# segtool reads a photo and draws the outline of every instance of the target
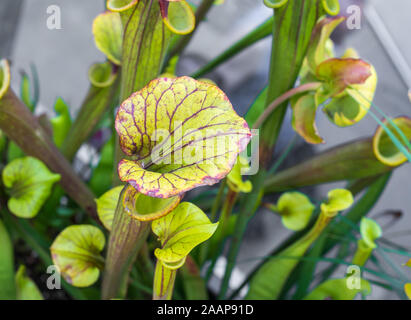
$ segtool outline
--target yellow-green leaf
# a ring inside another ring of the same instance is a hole
[[[338,212],[344,210],[348,208],[353,204],[354,200],[352,193],[348,190],[344,189],[333,189],[335,190],[331,190],[328,194],[328,200],[325,202],[321,204],[321,210],[324,212],[333,213]]]
[[[89,80],[93,86],[100,88],[104,88],[109,86],[113,84],[118,74],[117,69],[113,64],[107,61],[108,62],[93,64],[89,69],[88,74]]]
[[[54,183],[60,180],[60,175],[52,173],[40,160],[32,157],[26,157],[13,160],[4,168],[2,176],[4,185],[9,190],[10,198],[8,201],[8,207],[12,213],[21,218],[33,218],[39,211],[44,203],[50,195]]]
[[[239,153],[244,150],[251,138],[251,134],[246,121],[237,115],[225,94],[216,86],[187,77],[178,78],[161,78],[154,80],[122,103],[116,117],[115,126],[120,138],[122,151],[136,160],[122,160],[119,164],[118,171],[121,180],[129,183],[141,193],[153,197],[166,198],[178,195],[199,186],[215,184],[230,172]]]
[[[56,118],[51,119],[51,123],[53,128],[53,139],[55,143],[58,147],[61,147],[71,127],[72,122],[68,106],[62,98],[58,98],[54,106],[54,109],[57,114]]]
[[[164,23],[173,33],[180,34],[182,35],[191,33],[194,29],[195,25],[195,17],[192,9],[190,5],[184,0],[177,1],[163,0],[159,0],[159,2]]]
[[[373,138],[373,148],[374,154],[379,161],[386,165],[395,167],[407,161],[407,157],[398,149],[382,126],[379,126]],[[407,139],[411,142],[411,119],[407,117],[399,117],[392,120],[392,121],[402,132]],[[395,137],[401,141],[402,139],[400,135],[390,123],[386,120],[382,121],[386,127],[393,133]]]
[[[175,269],[181,266],[184,262],[186,257],[194,247],[210,238],[216,230],[218,223],[211,223],[205,213],[199,208],[193,204],[188,202],[182,202],[179,206],[166,216],[152,222],[152,230],[158,237],[161,243],[161,248],[155,249],[155,256],[170,269]]]
[[[14,278],[14,263],[13,244],[10,238],[8,231],[0,218],[0,300],[11,300],[16,298],[16,290]]]
[[[107,0],[106,6],[108,10],[115,12],[121,12],[127,10],[131,8],[138,3],[139,0]]]
[[[251,192],[252,188],[252,184],[251,181],[247,180],[248,181],[243,181],[242,176],[242,172],[246,173],[249,168],[249,167],[247,159],[243,158],[244,157],[239,156],[236,162],[231,171],[227,176],[227,183],[230,189],[238,193],[240,192],[245,193]]]
[[[180,202],[182,197],[180,196],[176,196],[168,198],[156,198],[152,197],[136,192],[135,206],[134,210],[129,212],[132,217],[141,221],[150,221],[161,218],[169,213],[174,209],[175,209]]]
[[[333,16],[338,14],[340,11],[340,7],[339,0],[322,0],[322,3],[325,10],[328,14],[333,15]]]
[[[360,284],[360,288],[349,288],[347,283],[348,279],[344,278],[342,279],[331,279],[324,282],[317,287],[303,299],[305,300],[322,300],[326,299],[339,300],[353,300],[357,294],[361,293],[368,296],[371,292],[371,286],[369,282],[361,278]]]
[[[43,300],[43,297],[40,291],[37,286],[26,274],[26,267],[23,265],[21,265],[18,270],[15,277],[16,284],[17,298],[19,300]]]
[[[363,217],[360,224],[360,231],[362,238],[362,239],[368,247],[373,249],[377,247],[377,245],[374,240],[376,240],[382,236],[382,230],[378,223],[372,219],[364,217]]]
[[[122,39],[123,35],[122,32],[123,28],[119,12],[106,12],[97,16],[94,20],[92,29],[96,46],[101,52],[105,54],[108,59],[117,65],[121,65],[122,47]]]
[[[298,192],[288,192],[281,195],[277,202],[276,209],[282,217],[282,222],[285,227],[289,229],[294,231],[301,230],[306,227],[310,219],[315,207],[307,196],[302,193]]]
[[[325,60],[334,57],[329,55],[329,51],[327,49],[327,43],[329,40],[332,33],[335,29],[345,18],[343,17],[339,17],[335,18],[324,18],[319,21],[313,31],[311,42],[307,54],[307,61],[310,68],[313,73],[316,71],[317,66]]]
[[[404,289],[406,294],[409,300],[410,299],[411,301],[411,283],[408,283],[404,285]]]
[[[0,59],[0,99],[2,98],[7,91],[10,85],[10,68],[8,63],[6,59],[2,59],[1,61]]]
[[[288,0],[264,0],[264,3],[267,7],[272,8],[278,8],[282,6],[288,2]]]
[[[124,186],[120,186],[113,188],[102,195],[100,198],[96,199],[98,217],[103,224],[106,229],[110,231],[112,226],[112,222],[114,218],[114,213],[116,209],[120,194]]]
[[[104,268],[104,259],[100,254],[103,249],[105,244],[105,240],[103,232],[97,227],[90,225],[72,225],[61,232],[54,241],[50,249],[54,264],[58,266],[61,274],[67,282],[77,287],[86,287],[91,285],[97,281],[101,270]]]
[[[292,121],[292,125],[295,131],[303,138],[309,143],[314,144],[324,143],[323,137],[319,136],[318,130],[315,123],[316,109],[317,109],[315,100],[314,95],[308,94],[292,101],[291,104],[293,112]]]

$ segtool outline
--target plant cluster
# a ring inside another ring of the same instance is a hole
[[[216,299],[235,298],[247,284],[245,299],[324,299],[349,300],[368,295],[374,284],[393,291],[401,298],[411,297],[411,284],[401,269],[411,267],[410,253],[399,245],[383,237],[380,225],[366,216],[384,191],[393,170],[411,159],[411,119],[406,117],[390,118],[372,102],[377,86],[377,71],[350,47],[340,58],[335,55],[330,37],[334,29],[345,20],[339,16],[339,0],[263,0],[273,11],[273,16],[190,76],[177,74],[177,65],[187,45],[210,8],[225,1],[202,0],[197,7],[185,0],[107,0],[107,11],[95,18],[92,29],[96,46],[106,57],[105,61],[92,65],[89,70],[90,87],[76,117],[71,119],[68,105],[60,98],[55,102],[53,120],[35,113],[38,102],[38,82],[35,74],[23,76],[19,98],[10,86],[10,69],[7,60],[0,61],[1,196],[0,233],[0,299],[43,299],[43,291],[22,263],[16,273],[15,262],[24,262],[17,254],[21,243],[38,254],[39,264],[29,270],[34,276],[54,263],[63,279],[61,284],[69,297],[76,299],[210,299],[208,283],[219,258],[224,256],[227,262]],[[226,95],[206,74],[238,53],[271,34],[273,42],[268,83],[260,92],[243,119],[237,114]],[[290,154],[295,138],[277,158],[275,147],[287,107],[292,109],[292,128],[309,144],[325,143],[326,133],[319,134],[314,121],[319,108],[337,126],[350,127],[370,114],[379,125],[374,135],[329,149],[279,171],[282,162]],[[270,256],[263,258],[240,287],[230,288],[229,284],[248,222],[262,209],[280,215],[283,226],[294,232]],[[91,174],[86,177],[73,168],[73,161],[80,147],[88,142],[99,150],[99,163],[90,167]],[[346,187],[332,190],[322,199],[312,199],[300,191],[301,187],[346,180]],[[405,266],[393,265],[396,275],[388,274],[380,264],[389,261],[386,251],[404,256]],[[340,277],[336,271],[340,265],[354,267],[374,278],[357,277],[355,268]],[[258,150],[250,148],[257,131],[260,139]],[[256,174],[248,175],[256,158],[260,167]],[[325,266],[320,273],[317,266],[321,261]],[[223,249],[228,240],[228,253]]]

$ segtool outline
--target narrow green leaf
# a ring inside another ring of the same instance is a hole
[[[14,278],[14,263],[13,246],[7,230],[1,219],[0,222],[0,300],[12,300],[16,299],[16,288]]]
[[[284,191],[301,187],[306,186],[338,181],[354,180],[376,176],[391,171],[393,167],[386,166],[378,160],[374,154],[371,138],[346,143],[323,152],[312,157],[299,164],[281,171],[265,180],[265,192],[273,192]]]
[[[20,300],[42,300],[44,299],[40,291],[37,286],[26,274],[26,267],[23,265],[21,265],[18,270],[15,277],[17,293],[17,299]]]
[[[53,138],[56,146],[61,147],[70,129],[72,123],[70,114],[69,107],[62,98],[58,98],[54,105],[54,109],[58,116],[50,120],[53,128]]]

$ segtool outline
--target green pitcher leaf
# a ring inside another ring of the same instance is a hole
[[[108,59],[112,62],[117,65],[121,65],[122,47],[123,29],[121,20],[119,12],[112,12],[108,11],[97,16],[94,20],[92,29],[96,46],[101,52],[105,54]]]
[[[30,80],[29,76],[24,72],[22,76],[20,87],[20,96],[25,105],[29,108],[31,112],[34,112],[38,102],[39,98],[39,81],[37,71],[34,65],[31,65],[31,73],[32,79]]]
[[[360,224],[360,231],[362,238],[362,239],[368,247],[373,249],[377,247],[377,245],[374,240],[376,240],[382,236],[382,230],[378,223],[374,221],[375,220],[369,218],[363,217]]]
[[[294,231],[301,230],[306,227],[310,219],[315,207],[307,196],[302,193],[298,192],[288,192],[281,195],[277,202],[276,210],[282,217],[282,222],[285,227],[289,229]]]
[[[340,11],[340,7],[339,0],[322,0],[322,3],[325,10],[328,14],[333,15],[337,15]]]
[[[90,225],[72,225],[63,230],[56,238],[50,248],[54,265],[57,265],[61,274],[67,282],[77,287],[86,287],[91,285],[97,281],[101,270],[104,268],[104,259],[100,254],[105,245],[105,238],[103,232],[97,227]]]
[[[159,0],[159,2],[164,23],[173,33],[180,34],[182,35],[191,33],[195,27],[195,17],[192,9],[190,5],[184,0]]]
[[[354,200],[352,193],[348,190],[344,189],[333,189],[335,190],[331,190],[328,194],[328,200],[324,203],[321,204],[321,209],[322,211],[330,213],[342,211],[348,208],[353,204]]]
[[[199,208],[193,204],[188,202],[182,202],[179,206],[166,216],[152,222],[152,230],[158,237],[161,244],[161,248],[157,248],[154,253],[158,260],[159,260],[169,268],[179,268],[184,262],[185,258],[194,247],[210,238],[216,230],[218,223],[211,223],[206,214]]]
[[[239,156],[233,168],[227,176],[227,183],[230,189],[238,193],[240,192],[245,193],[249,193],[252,189],[252,185],[251,181],[247,180],[248,181],[243,181],[242,176],[242,172],[247,172],[250,167],[249,166],[247,159],[243,158],[244,157]]]
[[[175,209],[180,202],[182,198],[181,196],[177,196],[166,198],[156,198],[152,197],[137,192],[136,199],[134,210],[130,213],[133,218],[142,221],[150,221],[161,218],[169,213],[174,209]]]
[[[26,274],[26,267],[23,265],[21,265],[18,270],[15,276],[17,295],[17,299],[20,300],[42,300],[44,299],[40,291],[37,286]]]
[[[107,61],[108,62],[93,64],[89,69],[88,74],[89,80],[91,84],[98,88],[103,88],[108,87],[113,84],[118,74],[117,70],[113,64]]]
[[[313,144],[326,143],[321,136],[319,136],[318,130],[315,123],[316,109],[317,109],[314,95],[309,94],[301,97],[292,101],[291,104],[293,112],[292,121],[292,125],[295,131],[303,138],[309,143]]]
[[[406,294],[409,300],[410,299],[411,301],[411,283],[408,283],[404,285],[404,289]]]
[[[282,6],[288,2],[288,0],[264,0],[264,3],[267,7],[272,8],[278,8]]]
[[[304,300],[323,300],[327,299],[338,300],[353,300],[360,292],[364,295],[369,295],[371,292],[371,286],[369,282],[361,278],[360,289],[354,288],[348,288],[348,280],[345,278],[341,279],[332,279],[328,280],[321,284],[305,297]]]
[[[10,68],[8,63],[7,60],[3,59],[1,60],[0,61],[0,99],[3,97],[8,90],[10,85]]]
[[[21,218],[31,218],[35,217],[48,197],[50,196],[53,184],[60,180],[60,175],[52,173],[40,160],[30,157],[15,159],[4,168],[2,176],[5,187],[9,189],[10,197],[8,201],[8,207],[13,214]]]
[[[133,156],[134,160],[123,160],[119,163],[118,170],[121,180],[129,183],[141,193],[153,197],[166,198],[181,194],[189,190],[199,186],[215,184],[230,172],[239,153],[245,149],[251,137],[250,131],[245,121],[237,115],[225,94],[217,87],[208,83],[200,82],[188,77],[172,78],[162,78],[154,80],[141,90],[135,93],[121,104],[115,122],[115,126],[120,138],[120,144],[123,151],[129,156]]]
[[[131,8],[138,3],[139,0],[107,0],[106,6],[108,10],[115,12],[121,12],[127,10]]]
[[[318,65],[324,61],[328,59],[333,57],[328,54],[327,46],[327,42],[330,38],[331,34],[340,23],[346,19],[343,17],[339,17],[335,18],[324,18],[320,20],[314,28],[307,54],[307,61],[310,68],[314,74]]]
[[[54,106],[54,109],[58,116],[50,120],[53,128],[53,139],[57,147],[61,147],[70,129],[72,122],[68,106],[62,98],[58,98]]]
[[[379,126],[373,138],[373,147],[374,153],[378,160],[384,164],[390,166],[394,167],[399,165],[407,161],[408,159],[404,154],[404,153],[399,150],[385,130],[382,126]],[[392,121],[401,131],[407,140],[411,141],[411,119],[407,117],[399,117],[392,120]],[[398,131],[393,128],[392,124],[385,120],[384,119],[383,123],[395,136],[395,137],[401,141],[402,139]],[[411,150],[407,151],[411,152]]]
[[[0,300],[11,300],[16,298],[16,290],[14,278],[14,261],[13,246],[7,230],[1,219],[0,220]]]
[[[124,186],[120,186],[113,188],[102,195],[100,198],[96,199],[98,217],[103,224],[106,229],[110,231],[112,226],[112,224],[114,217],[114,213],[116,209],[120,194]]]

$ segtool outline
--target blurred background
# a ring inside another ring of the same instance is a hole
[[[53,117],[53,106],[57,97],[62,97],[71,107],[71,112],[74,116],[88,89],[87,69],[92,63],[105,60],[103,55],[95,48],[91,28],[94,17],[104,10],[104,0],[1,0],[0,5],[0,57],[11,59],[13,87],[18,92],[22,70],[29,72],[31,63],[36,66],[40,81],[40,111],[45,111]],[[411,87],[411,43],[409,39],[411,2],[402,0],[340,0],[342,7],[341,15],[348,15],[347,8],[351,5],[361,6],[361,21],[359,29],[349,30],[343,26],[334,36],[337,54],[342,54],[348,46],[357,49],[361,57],[375,65],[379,79],[375,102],[388,116],[411,115],[411,104],[406,93]],[[261,0],[226,0],[224,4],[213,8],[191,43],[179,67],[179,74],[189,74],[223,51],[270,16],[273,12],[264,6]],[[229,61],[209,75],[228,95],[238,112],[243,115],[267,81],[271,40],[266,38]],[[411,225],[411,166],[407,164],[396,170],[384,194],[371,213],[383,227],[386,237],[410,249]],[[261,211],[252,220],[241,249],[238,266],[232,280],[235,287],[253,266],[287,236],[288,232],[281,225],[280,218],[269,212]],[[291,158],[285,166],[301,161],[306,156],[359,137],[372,136],[378,124],[369,116],[349,129],[341,129],[330,123],[323,114],[318,113],[317,125],[327,144],[313,147],[299,141]],[[47,28],[47,8],[54,4],[61,8],[61,30],[51,30]],[[277,148],[278,154],[293,135],[288,114]],[[310,193],[320,199],[332,188],[344,184],[332,184],[310,189]],[[372,299],[386,299],[395,298],[385,291],[373,286]],[[401,267],[405,257],[392,255],[392,259]],[[213,285],[217,284],[221,269],[217,268]],[[390,222],[392,217],[396,217],[394,225]],[[219,267],[224,266],[224,260],[220,260]],[[346,270],[342,268],[340,272],[341,278]],[[395,214],[381,214],[388,212]]]

